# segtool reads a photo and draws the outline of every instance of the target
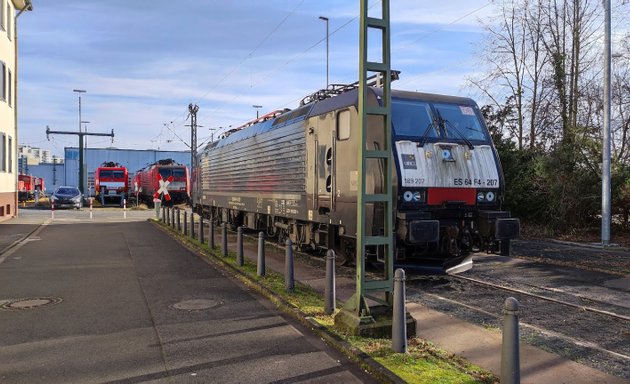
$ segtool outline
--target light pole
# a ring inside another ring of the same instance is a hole
[[[324,20],[326,23],[326,88],[328,88],[329,82],[329,20],[328,18],[323,16],[319,16],[319,20]]]
[[[256,117],[258,120],[259,116],[259,109],[263,107],[260,105],[252,105],[252,107],[256,109]]]
[[[83,161],[84,163],[83,152],[83,138],[80,134],[79,163],[79,188],[81,193],[85,194],[84,182],[83,184],[84,178],[84,166]],[[86,90],[77,89],[73,89],[73,92],[77,92],[78,96],[79,130],[79,135],[81,132],[81,125],[82,121],[81,114],[81,94],[86,92]]]
[[[611,237],[610,229],[611,223],[611,150],[610,127],[611,105],[611,4],[610,0],[604,0],[605,23],[604,46],[604,93],[603,130],[602,167],[602,211],[601,234],[603,246],[609,246]]]

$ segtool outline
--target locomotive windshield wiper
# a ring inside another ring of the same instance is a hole
[[[417,145],[417,147],[423,147],[426,142],[426,140],[427,136],[430,131],[430,130],[434,125],[436,123],[432,122],[427,125],[427,126],[421,137],[419,142]]]
[[[459,131],[459,129],[447,120],[443,119],[439,111],[440,110],[437,111],[438,117],[438,122],[441,122],[443,128],[445,124],[450,128],[462,139],[471,150],[474,149],[474,145]]]

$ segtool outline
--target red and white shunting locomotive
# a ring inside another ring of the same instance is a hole
[[[155,199],[159,199],[162,204],[169,205],[183,203],[188,203],[190,200],[190,177],[188,168],[172,159],[164,159],[149,165],[142,169],[137,171],[134,177],[134,184],[139,201],[143,201],[152,207]]]
[[[360,144],[357,86],[344,86],[329,93],[322,91],[307,99],[296,110],[271,113],[231,132],[225,137],[208,145],[199,154],[193,205],[196,212],[231,224],[264,231],[282,241],[288,237],[297,245],[311,249],[331,248],[351,262],[355,260],[356,236],[358,162],[357,149]],[[473,267],[471,253],[478,251],[499,252],[507,256],[510,251],[510,240],[519,236],[520,222],[501,209],[504,192],[504,178],[497,152],[477,104],[469,98],[393,90],[392,94],[392,142],[394,210],[395,265],[436,269],[449,273],[457,273]],[[378,193],[385,190],[383,165],[375,160],[365,172],[367,193]],[[383,207],[375,203],[366,210],[368,234],[380,235],[384,232]],[[368,117],[368,134],[364,145],[377,150],[386,146],[380,122]],[[382,88],[370,87],[368,93],[368,106],[375,107],[381,104]],[[376,246],[367,256],[375,260],[382,259]]]
[[[96,169],[95,176],[95,192],[96,196],[103,206],[107,202],[113,201],[122,205],[128,195],[129,189],[129,177],[127,168],[115,162],[104,162],[101,166]]]

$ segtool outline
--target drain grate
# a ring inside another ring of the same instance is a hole
[[[11,299],[0,302],[0,309],[9,310],[25,310],[32,309],[44,306],[59,304],[62,300],[61,298],[53,297],[41,297],[39,298],[29,298]]]

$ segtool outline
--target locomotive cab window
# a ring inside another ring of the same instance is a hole
[[[437,112],[444,122],[444,137],[451,139],[459,139],[463,137],[469,140],[487,140],[485,132],[472,106],[449,104],[436,104],[434,106]]]
[[[439,137],[434,127],[429,105],[423,102],[407,100],[395,99],[392,104],[392,124],[395,134],[399,136],[416,137],[424,136],[434,138]]]
[[[337,140],[346,140],[350,138],[350,110],[342,110],[337,115]]]

